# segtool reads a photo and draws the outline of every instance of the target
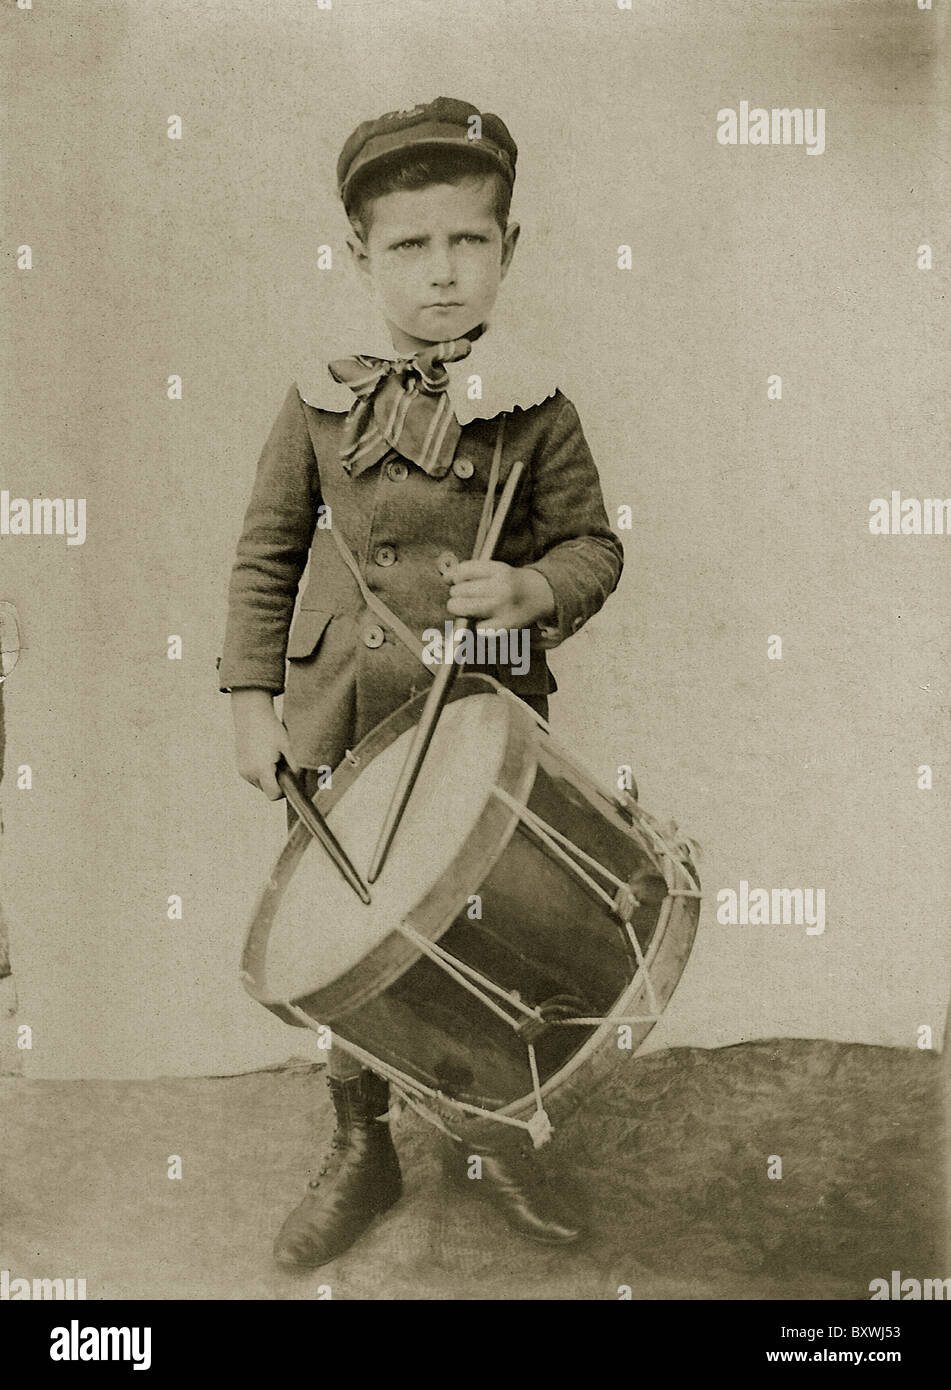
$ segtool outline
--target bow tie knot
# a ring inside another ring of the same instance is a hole
[[[446,393],[449,378],[444,363],[462,359],[472,350],[469,339],[463,338],[433,344],[410,357],[393,360],[363,355],[338,359],[328,364],[332,377],[352,389],[356,399],[346,419],[340,457],[347,471],[362,470],[382,459],[392,448],[434,477],[442,477],[448,472],[461,431]]]
[[[471,344],[467,338],[434,344],[410,357],[403,357],[393,360],[363,355],[335,360],[329,364],[331,373],[335,379],[347,385],[361,398],[367,399],[388,376],[397,377],[403,389],[420,389],[426,393],[434,395],[445,389],[448,383],[448,374],[445,370],[444,362],[461,360],[471,351]],[[365,368],[361,374],[357,368]]]

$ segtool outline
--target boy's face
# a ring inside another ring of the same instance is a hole
[[[520,229],[512,223],[503,234],[494,216],[492,179],[476,175],[456,184],[435,184],[419,190],[393,192],[375,199],[370,206],[370,228],[364,243],[355,238],[348,243],[356,265],[370,280],[398,352],[410,354],[431,343],[461,337],[487,319],[512,258]]]

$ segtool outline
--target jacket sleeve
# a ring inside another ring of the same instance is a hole
[[[599,610],[618,583],[623,565],[623,550],[619,539],[609,526],[598,473],[574,405],[558,392],[561,407],[547,436],[542,439],[533,469],[532,526],[537,559],[530,566],[543,574],[550,584],[557,604],[554,624],[541,628],[543,649],[555,646],[576,631]]]
[[[227,622],[222,654],[218,662],[219,690],[255,687],[280,693],[284,690],[285,651],[299,583],[307,561],[320,503],[317,464],[297,387],[292,384],[260,456],[255,481],[238,545],[229,585]]]

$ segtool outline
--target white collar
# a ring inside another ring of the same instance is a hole
[[[526,409],[552,396],[561,384],[561,373],[557,365],[534,346],[521,341],[510,326],[499,319],[493,319],[491,326],[473,343],[471,352],[463,359],[445,364],[449,380],[446,391],[458,424],[463,426],[476,419],[492,419],[517,407]],[[393,360],[396,354],[384,325],[378,321],[366,333],[360,332],[358,342],[353,336],[338,350],[322,355],[316,368],[312,365],[298,377],[298,391],[306,403],[320,410],[348,413],[357,398],[349,387],[336,381],[329,373],[328,363],[336,358],[359,353]],[[471,379],[476,376],[481,380],[481,399],[469,399]]]

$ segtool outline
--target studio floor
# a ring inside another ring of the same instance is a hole
[[[870,1281],[898,1271],[919,1279],[943,1276],[942,1064],[936,1054],[821,1041],[771,1040],[712,1050],[679,1048],[638,1058],[619,1056],[557,1132],[546,1160],[590,1213],[591,1235],[567,1252],[534,1247],[512,1236],[494,1211],[475,1197],[449,1191],[439,1172],[437,1133],[415,1115],[404,1112],[394,1130],[404,1172],[405,1195],[347,1254],[318,1272],[289,1273],[271,1262],[270,1243],[287,1210],[298,1200],[333,1126],[322,1069],[293,1059],[280,1068],[233,1077],[120,1082],[0,1080],[0,1265],[14,1277],[84,1277],[89,1299],[312,1299],[328,1284],[335,1300],[617,1299],[619,1286],[630,1286],[632,1299],[868,1299]],[[169,1155],[182,1158],[182,1180],[168,1178]],[[772,1156],[782,1158],[782,1178],[767,1176]]]

